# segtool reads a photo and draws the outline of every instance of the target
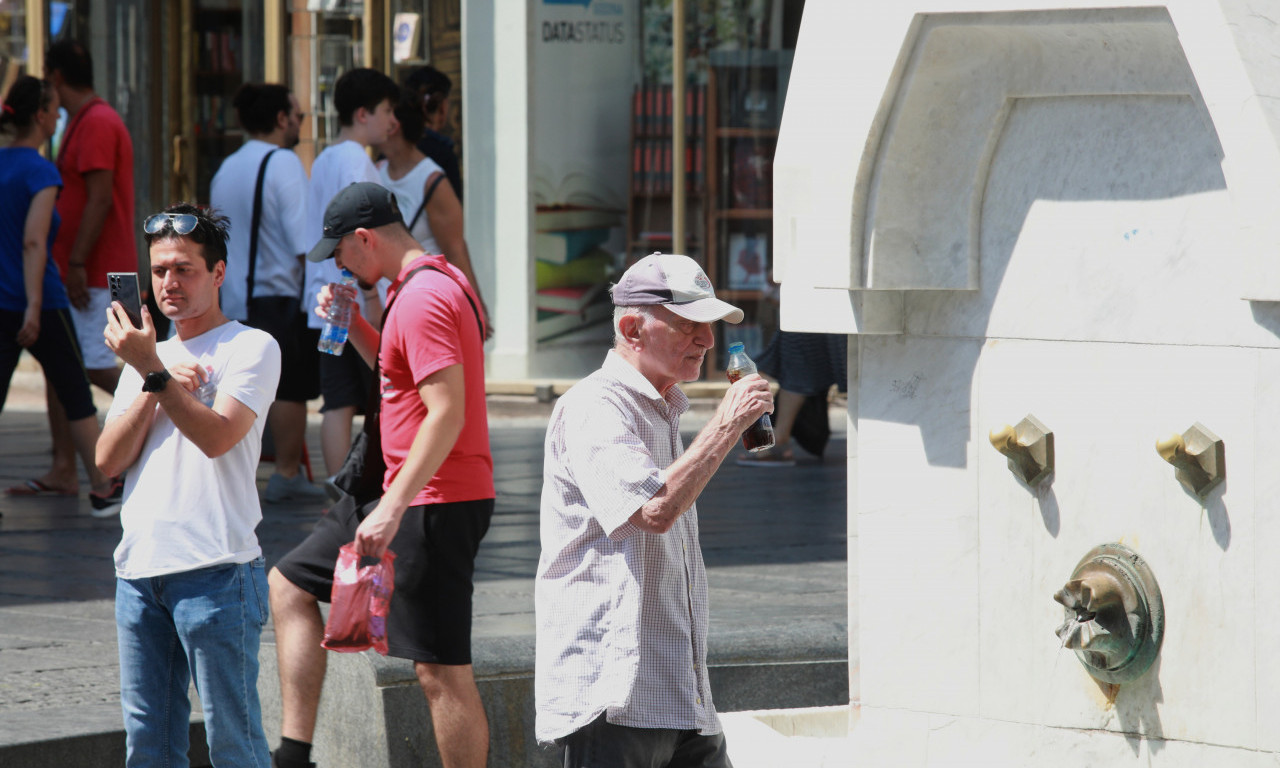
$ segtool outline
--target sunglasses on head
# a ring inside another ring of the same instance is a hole
[[[148,234],[156,234],[160,232],[167,226],[171,226],[174,233],[178,235],[186,235],[193,231],[198,225],[198,220],[195,215],[187,213],[157,213],[147,218],[144,223],[144,231]]]

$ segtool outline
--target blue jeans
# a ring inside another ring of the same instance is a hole
[[[216,767],[270,766],[269,750],[261,722],[261,709],[257,689],[259,640],[268,615],[268,592],[263,558],[250,563],[220,566],[136,580],[117,579],[116,607],[121,677],[121,696],[127,745],[127,767],[188,767],[190,704],[187,689],[193,677],[201,701],[211,761]]]

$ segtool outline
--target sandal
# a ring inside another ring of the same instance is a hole
[[[47,485],[38,479],[28,479],[22,484],[10,487],[6,490],[6,494],[12,496],[78,496],[78,490],[73,491],[56,488]]]
[[[754,453],[746,453],[738,456],[735,463],[739,466],[754,467],[793,467],[796,463],[793,454],[789,449],[778,450],[774,448]]]

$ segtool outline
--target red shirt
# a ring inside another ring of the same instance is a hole
[[[484,380],[483,337],[468,297],[479,307],[479,302],[464,275],[441,255],[419,257],[402,270],[387,295],[396,298],[383,327],[379,361],[382,399],[380,422],[382,449],[387,468],[383,486],[385,490],[399,471],[428,411],[418,391],[418,385],[432,374],[456,364],[463,364],[465,383],[465,423],[455,445],[430,482],[413,498],[414,505],[489,499],[495,496],[488,430]],[[430,269],[419,272],[405,285],[404,278],[409,271],[425,263],[446,271],[445,275]]]
[[[83,174],[97,170],[113,171],[112,203],[97,241],[86,260],[87,284],[91,287],[107,287],[106,273],[113,271],[136,272],[138,261],[134,232],[133,150],[130,135],[118,114],[104,101],[95,96],[68,121],[56,162],[64,185],[56,205],[63,224],[53,245],[53,256],[65,280],[72,247],[77,237],[87,200],[87,193]]]

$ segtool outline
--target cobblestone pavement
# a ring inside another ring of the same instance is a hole
[[[119,539],[118,519],[92,519],[86,496],[16,498],[0,494],[0,732],[0,746],[120,729],[111,554]],[[837,428],[824,463],[804,463],[793,469],[748,470],[726,463],[699,501],[705,555],[711,575],[712,639],[732,638],[749,645],[752,637],[778,631],[847,636],[844,440],[839,415],[832,411]],[[476,573],[475,636],[533,635],[532,582],[538,555],[538,516],[544,427],[551,407],[528,398],[490,397],[491,437],[499,492],[493,524],[481,548]],[[48,467],[50,446],[40,392],[17,388],[0,417],[0,489],[39,475]],[[323,508],[317,505],[266,505],[258,532],[269,566],[306,534]],[[705,400],[686,417],[689,438],[715,405]],[[316,474],[321,474],[317,416],[313,416],[308,436]],[[261,489],[273,468],[264,462],[258,475]]]

